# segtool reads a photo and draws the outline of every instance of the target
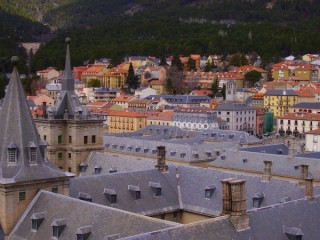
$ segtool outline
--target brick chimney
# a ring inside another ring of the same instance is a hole
[[[158,165],[154,166],[160,170],[160,172],[164,172],[168,171],[168,165],[166,165],[165,156],[166,153],[165,146],[158,146],[157,149],[157,164]]]
[[[220,215],[226,215],[231,213],[232,207],[231,190],[231,188],[230,181],[235,179],[231,178],[227,178],[229,179],[225,179],[221,180],[222,185],[223,203],[222,211]]]
[[[309,201],[313,201],[314,198],[313,193],[313,178],[309,178],[309,177],[305,179],[305,193],[306,197]]]
[[[306,179],[307,179],[309,174],[307,173],[309,173],[308,168],[309,166],[306,164],[301,164],[300,167],[300,185],[304,185],[306,183],[305,180]]]
[[[249,223],[249,218],[246,212],[246,201],[245,180],[239,179],[235,179],[229,178],[231,179],[225,179],[221,181],[222,185],[223,197],[223,209],[221,215],[230,214],[230,219],[237,231],[241,231],[250,228]]]
[[[269,160],[265,160],[264,163],[264,171],[262,179],[263,182],[269,182],[272,176],[271,173],[272,161]]]

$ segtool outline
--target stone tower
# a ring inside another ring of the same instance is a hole
[[[97,118],[90,114],[89,110],[81,104],[74,90],[75,89],[73,75],[71,69],[69,46],[70,40],[68,37],[66,40],[67,46],[65,68],[62,80],[62,88],[54,106],[48,106],[43,115],[43,117],[35,119],[35,121],[41,137],[49,143],[48,152],[48,156],[49,160],[62,169],[79,175],[80,164],[86,160],[90,151],[98,151],[103,150],[103,120]]]
[[[236,83],[232,80],[230,80],[226,82],[226,101],[228,102],[232,102],[236,101]]]
[[[47,143],[41,140],[38,132],[31,115],[26,99],[16,66],[14,66],[8,87],[0,113],[0,120],[1,124],[0,133],[0,223],[0,236],[2,235],[1,230],[6,237],[9,234],[27,207],[30,202],[39,190],[45,190],[67,195],[69,195],[69,181],[73,174],[63,172],[47,160]],[[12,62],[16,65],[19,60],[17,57],[13,57]]]

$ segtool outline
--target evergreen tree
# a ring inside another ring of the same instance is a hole
[[[5,90],[7,83],[8,85],[8,80],[5,75],[0,75],[0,99],[4,98],[5,94]]]
[[[173,94],[174,88],[173,82],[171,78],[169,78],[166,80],[166,84],[165,87],[168,94]]]
[[[211,86],[212,96],[215,96],[216,93],[219,92],[219,83],[217,79],[215,79],[212,84]]]
[[[101,85],[101,84],[100,80],[96,78],[93,78],[89,80],[87,84],[87,87],[90,87],[88,88],[93,87],[100,87]]]
[[[244,75],[244,78],[248,86],[248,87],[252,87],[253,86],[261,79],[262,75],[261,73],[255,70],[248,72]]]
[[[173,57],[171,65],[172,67],[176,67],[178,69],[176,70],[182,71],[183,69],[183,65],[181,61],[179,56],[178,56],[176,53]]]
[[[222,89],[221,92],[222,95],[224,100],[226,99],[226,85],[224,84]]]
[[[128,89],[137,89],[139,86],[140,85],[138,76],[136,75],[135,74],[132,63],[130,63],[128,71],[128,75],[126,79],[126,84],[128,85]]]
[[[161,57],[159,66],[166,66],[167,64],[165,55],[161,55],[163,56]]]
[[[196,61],[190,57],[188,59],[187,65],[188,63],[188,68],[191,72],[192,71],[196,70]]]
[[[205,72],[209,72],[212,71],[213,66],[212,65],[210,61],[207,61],[204,69]]]

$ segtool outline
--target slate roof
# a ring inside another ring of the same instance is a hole
[[[149,169],[153,169],[156,164],[156,160],[154,159],[146,161],[141,161],[141,159],[137,157],[119,155],[111,153],[107,153],[91,152],[86,161],[82,164],[86,166],[86,170],[80,176],[89,176],[95,174],[95,166],[101,166],[101,174],[110,173],[110,171],[123,172],[143,170]]]
[[[255,110],[255,108],[251,106],[244,103],[232,102],[222,102],[219,106],[214,109],[216,111],[232,111],[249,110]]]
[[[320,102],[302,102],[298,103],[292,106],[291,108],[300,108],[315,109],[320,109]]]
[[[0,174],[0,183],[6,184],[7,183],[20,182],[41,179],[48,179],[52,178],[74,176],[65,173],[44,158],[43,153],[40,148],[44,147],[47,144],[41,140],[37,129],[32,118],[16,66],[14,66],[6,95],[0,113],[0,120],[1,124],[0,133],[0,159],[1,163]],[[16,161],[12,162],[9,162],[8,157],[8,147],[16,149]],[[31,163],[30,154],[31,148],[35,148],[35,159]]]
[[[184,95],[151,95],[145,98],[150,100],[154,98],[159,98],[163,99],[169,103],[174,104],[192,104],[209,103],[211,100],[211,98],[207,96],[202,96]]]
[[[288,239],[285,235],[285,230],[290,229],[294,230],[291,232],[303,233],[303,238],[301,239],[317,240],[320,234],[319,221],[320,207],[319,209],[320,198],[318,195],[315,200],[311,202],[303,198],[299,200],[293,201],[287,203],[274,205],[269,207],[253,210],[248,212],[250,223],[250,229],[237,232],[229,218],[225,217],[225,216],[197,223],[189,224],[151,232],[125,238],[123,240],[142,240],[146,239],[151,240],[178,240],[182,239],[186,240],[199,239],[226,240],[269,239],[281,240]]]
[[[271,89],[266,91],[265,96],[285,96],[283,95],[292,96],[297,96],[297,94],[294,90],[288,89]]]
[[[283,198],[288,197],[293,200],[303,198],[305,193],[304,188],[300,188],[298,183],[294,182],[275,180],[270,180],[270,182],[262,182],[262,178],[250,175],[232,173],[215,170],[178,165],[169,165],[169,172],[162,173],[156,169],[108,174],[97,174],[92,176],[80,177],[71,180],[70,189],[70,196],[74,198],[78,198],[80,192],[90,195],[93,202],[145,215],[152,215],[157,213],[174,211],[180,209],[186,211],[198,213],[210,216],[218,216],[222,210],[222,192],[220,180],[230,178],[246,179],[246,186],[247,209],[253,209],[253,204],[252,199],[255,194],[263,193],[265,197],[261,203],[261,207],[269,206],[280,202]],[[117,204],[111,204],[106,198],[103,193],[104,188],[111,189],[116,192],[118,201]],[[141,199],[135,201],[128,190],[128,185],[138,186],[141,192]],[[162,195],[156,198],[150,187],[150,182],[159,183],[162,189]],[[210,198],[205,198],[205,189],[214,186],[215,190]],[[314,193],[320,193],[320,189],[315,186]]]
[[[77,239],[77,234],[86,227],[91,229],[90,239],[116,239],[151,231],[154,231],[178,225],[178,224],[147,217],[124,211],[96,204],[83,201],[57,194],[41,191],[35,197],[25,212],[9,237],[10,240],[20,240],[25,239],[40,240],[52,238],[52,224],[59,219],[63,219],[66,225],[58,239],[63,240]],[[31,218],[34,213],[44,213],[45,217],[37,231],[31,231]],[[105,238],[113,235],[119,238]]]
[[[300,165],[305,164],[309,165],[309,175],[313,177],[318,180],[320,179],[319,171],[320,171],[320,153],[307,153],[295,155],[286,154],[287,152],[287,148],[281,144],[279,145],[265,145],[265,148],[262,147],[242,148],[240,150],[232,149],[227,149],[223,152],[212,162],[208,163],[209,167],[228,169],[244,172],[248,171],[250,172],[263,173],[264,165],[264,160],[272,160],[272,174],[279,176],[283,176],[295,178],[300,178]],[[278,155],[278,149],[283,151],[280,153]]]

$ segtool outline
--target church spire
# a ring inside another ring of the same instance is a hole
[[[33,121],[27,102],[23,87],[20,80],[18,71],[16,66],[19,60],[15,55],[11,60],[14,65],[10,80],[0,113],[0,120],[1,124],[0,133],[0,181],[10,182],[11,181],[15,182],[39,179],[45,179],[55,177],[64,176],[64,173],[47,161],[45,154],[46,146],[44,142],[40,140],[38,131]]]
[[[71,44],[71,40],[70,38],[66,38],[65,43],[66,41],[67,47],[66,54],[65,67],[62,79],[62,90],[69,91],[74,91],[74,81],[72,72],[71,67],[70,53],[69,46],[70,42]]]

